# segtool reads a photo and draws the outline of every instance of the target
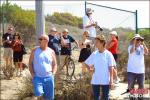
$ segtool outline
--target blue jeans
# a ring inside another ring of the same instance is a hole
[[[94,100],[100,100],[100,86],[102,88],[102,92],[103,98],[102,100],[109,100],[109,85],[92,85],[94,96]]]
[[[144,82],[145,74],[144,73],[138,74],[130,72],[127,73],[128,77],[128,88],[130,89],[134,89],[134,86],[137,80],[138,88],[140,89],[144,88]]]
[[[45,77],[39,77],[35,76],[33,77],[33,81],[34,95],[37,96],[43,96],[44,98],[44,100],[54,100],[54,76],[52,75],[53,76]]]

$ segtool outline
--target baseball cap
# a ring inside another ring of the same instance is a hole
[[[116,36],[117,36],[117,32],[116,31],[112,31],[112,32],[109,33]]]
[[[64,29],[63,32],[67,32],[68,33],[69,32],[68,29]]]
[[[54,27],[50,29],[52,30],[50,31],[57,32],[56,28]]]

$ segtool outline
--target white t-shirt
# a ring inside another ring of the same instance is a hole
[[[91,84],[98,85],[108,85],[110,80],[109,67],[112,66],[116,66],[116,63],[112,54],[112,53],[107,50],[106,50],[102,53],[101,53],[97,50],[91,54],[90,57],[84,62],[89,66],[90,66],[94,65],[95,71],[93,74],[91,82]]]
[[[90,28],[84,28],[88,25],[92,25],[90,24],[95,23],[93,19],[92,18],[88,18],[88,16],[86,14],[83,18],[83,27],[84,31],[89,31],[89,35],[90,37],[94,37],[95,39],[96,35],[96,30],[94,26],[88,27]]]
[[[127,72],[138,73],[145,73],[145,69],[144,58],[144,49],[143,45],[141,45],[134,51],[136,52],[130,53],[130,48],[131,50],[132,46],[131,44],[128,48],[129,58],[128,59],[128,63]]]

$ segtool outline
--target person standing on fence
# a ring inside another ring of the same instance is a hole
[[[128,53],[129,55],[127,67],[128,83],[128,89],[130,90],[134,89],[135,82],[137,81],[138,85],[139,90],[140,89],[144,89],[144,85],[145,71],[144,56],[144,55],[148,55],[149,52],[147,47],[144,42],[144,38],[139,35],[140,34],[135,34],[131,41],[131,43],[129,47],[128,48]]]
[[[4,35],[3,33],[2,39],[4,50],[4,57],[6,65],[6,68],[11,67],[12,67],[12,63],[13,51],[11,47],[11,43],[13,38],[13,27],[9,26],[7,31]]]
[[[33,80],[34,95],[40,100],[54,100],[54,76],[56,73],[57,69],[57,65],[55,53],[52,49],[48,47],[48,45],[49,37],[45,34],[44,34],[39,37],[39,42],[40,46],[35,48],[35,49],[32,50],[29,61],[29,70],[32,76]]]
[[[118,56],[118,44],[119,46],[118,41],[118,35],[116,31],[112,31],[111,33],[110,31],[111,39],[110,41],[109,41],[107,45],[107,49],[112,53],[116,62],[117,62]],[[118,76],[117,75],[117,67],[115,67],[113,71],[114,79],[115,81],[114,82],[115,84],[119,83],[120,80]]]
[[[83,74],[87,73],[87,69],[84,65],[83,63],[91,54],[91,47],[92,41],[88,39],[89,37],[89,33],[90,32],[86,31],[83,33],[83,37],[82,40],[79,41],[79,46],[81,49],[78,62],[81,62],[82,64],[82,74]]]
[[[112,88],[113,82],[113,69],[115,65],[116,67],[116,64],[113,56],[111,52],[107,50],[105,46],[106,44],[106,40],[104,36],[105,35],[98,35],[95,39],[95,44],[97,48],[97,50],[92,53],[89,57],[84,63],[87,68],[90,69],[92,67],[94,67],[94,73],[93,73],[91,82],[93,90],[94,96],[94,100],[99,100],[100,98],[100,87],[102,88],[102,92],[103,98],[102,100],[109,100],[109,88]]]
[[[13,61],[16,68],[17,69],[16,76],[22,76],[22,71],[23,70],[22,65],[23,55],[22,51],[23,53],[22,48],[23,43],[21,39],[20,33],[16,32],[14,35],[13,40],[11,46],[12,44],[13,54]],[[20,68],[20,72],[19,74],[19,70]]]
[[[87,8],[86,10],[86,14],[83,18],[83,27],[84,31],[89,31],[89,39],[92,40],[93,44],[94,44],[95,39],[96,35],[96,29],[95,28],[97,24],[93,19],[92,17],[92,13],[95,11],[90,8]],[[95,47],[93,45],[93,48],[92,49]]]

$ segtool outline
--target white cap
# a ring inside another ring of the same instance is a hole
[[[64,29],[63,32],[67,32],[68,33],[69,32],[68,29]]]
[[[57,32],[56,28],[54,27],[50,29],[52,30],[50,31]]]
[[[116,31],[112,31],[112,32],[109,33],[116,36],[117,36],[117,32]]]

